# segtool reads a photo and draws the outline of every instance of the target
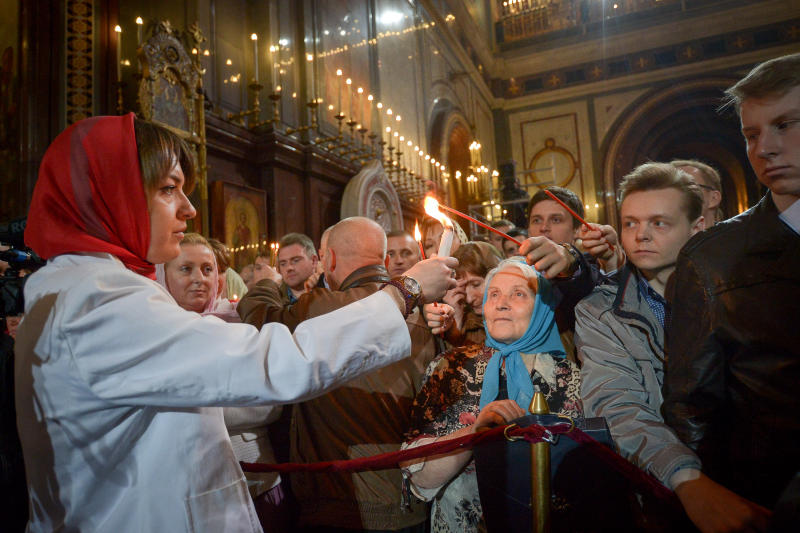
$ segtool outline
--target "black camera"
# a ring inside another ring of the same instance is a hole
[[[40,258],[31,250],[24,248],[23,238],[26,220],[23,218],[0,224],[0,243],[9,249],[0,250],[0,261],[4,261],[9,265],[5,272],[0,278],[0,318],[19,315],[24,311],[23,291],[26,275],[44,265],[45,261]]]

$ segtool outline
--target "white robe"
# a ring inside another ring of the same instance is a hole
[[[125,268],[119,260],[109,254],[60,255],[30,277],[25,288],[26,312],[16,342],[16,403],[30,496],[30,531],[232,532],[261,530],[240,468],[234,457],[220,407],[287,403],[312,397],[363,372],[389,364],[410,354],[410,339],[404,319],[390,296],[382,291],[334,312],[302,323],[292,335],[284,325],[268,324],[259,330],[247,324],[232,324],[181,309],[162,286]]]

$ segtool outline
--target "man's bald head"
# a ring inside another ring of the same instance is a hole
[[[332,227],[328,237],[325,270],[326,278],[333,288],[337,288],[355,270],[362,267],[372,265],[383,265],[386,252],[386,237],[383,228],[372,220],[364,217],[351,217],[341,221]]]

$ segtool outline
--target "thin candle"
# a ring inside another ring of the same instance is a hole
[[[342,113],[342,82],[341,77],[343,73],[341,69],[336,69],[336,75],[339,79],[338,86],[338,94],[337,107],[338,113]]]
[[[589,231],[593,231],[595,228],[592,226],[562,201],[548,190],[546,189],[542,189],[551,199],[555,201],[564,208],[577,220],[583,224]],[[615,251],[615,246],[611,243],[606,241],[611,251]]]
[[[140,16],[135,19],[135,22],[137,26],[137,47],[140,47],[142,42],[142,32],[143,20]]]
[[[312,101],[316,103],[316,92],[314,72],[314,62],[313,64],[314,57],[312,53],[306,54],[306,59],[309,65],[310,71],[310,80]]]
[[[426,196],[424,203],[424,209],[427,214],[440,222],[443,227],[443,232],[441,238],[437,256],[442,257],[449,256],[454,236],[453,225],[449,218],[439,210],[440,203],[432,196]]]
[[[120,25],[116,25],[114,29],[117,35],[116,63],[116,79],[117,83],[121,83],[121,60],[122,38],[121,36],[122,30]]]
[[[352,120],[354,120],[353,96],[352,89],[351,91],[352,79],[348,77],[345,82],[347,86],[347,90],[349,94],[349,114]]]
[[[259,75],[258,52],[258,37],[256,33],[252,33],[250,37],[253,42],[254,58],[254,80],[258,83]]]

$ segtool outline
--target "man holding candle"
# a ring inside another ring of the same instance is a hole
[[[800,53],[773,59],[755,67],[748,75],[725,92],[739,115],[749,161],[759,181],[768,190],[758,204],[736,217],[720,223],[692,239],[679,254],[672,289],[672,321],[667,337],[669,365],[665,382],[664,419],[703,461],[703,471],[708,477],[685,483],[677,491],[691,517],[703,515],[704,497],[712,488],[728,497],[715,503],[717,522],[708,521],[698,524],[704,532],[724,523],[740,528],[765,529],[765,506],[773,509],[785,487],[800,468],[798,445],[800,438],[800,345],[796,318],[800,317]]]
[[[406,320],[413,344],[410,358],[350,382],[322,397],[293,406],[291,429],[291,462],[312,462],[362,457],[399,449],[408,424],[411,402],[418,389],[425,369],[436,353],[435,341],[415,307]],[[295,304],[283,305],[277,284],[263,280],[244,297],[237,308],[244,321],[257,326],[270,322],[280,322],[293,330],[300,322],[365,298],[388,283],[402,282],[403,278],[391,278],[384,266],[386,239],[383,229],[373,221],[362,217],[352,217],[339,222],[330,231],[327,251],[324,258],[325,275],[332,289],[317,288],[299,297]],[[292,473],[292,488],[300,506],[300,524],[308,531],[328,531],[333,528],[397,531],[415,531],[424,525],[426,514],[424,505],[409,501],[403,502],[401,473],[395,469],[376,472],[336,474]],[[456,267],[457,261],[452,258],[446,258],[447,264]],[[413,265],[404,271],[413,276]]]
[[[565,264],[570,262],[568,255],[563,252],[573,249],[577,241],[580,237],[582,247],[587,253],[586,259],[592,263],[597,262],[605,272],[612,272],[621,266],[625,259],[617,243],[617,235],[613,227],[606,225],[593,225],[591,230],[583,223],[584,207],[579,197],[573,191],[561,187],[551,186],[537,192],[531,199],[528,205],[529,219],[528,235],[533,239],[530,245],[539,250],[534,257],[543,268],[547,268],[546,275],[550,277],[564,270]],[[561,245],[565,250],[554,248],[552,244]],[[571,211],[580,217],[572,216]],[[550,192],[556,199],[546,193]]]

